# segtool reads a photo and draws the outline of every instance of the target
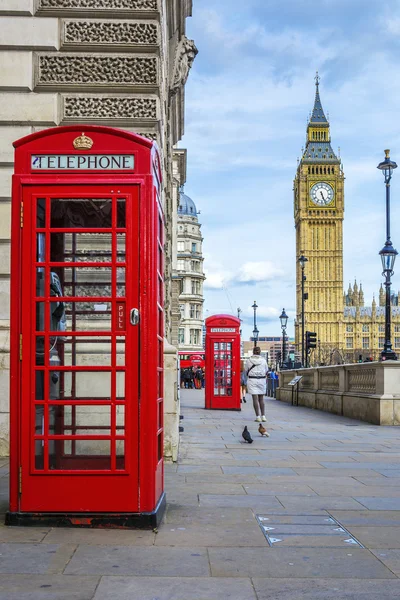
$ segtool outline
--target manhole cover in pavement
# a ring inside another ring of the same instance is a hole
[[[302,547],[318,547],[365,548],[342,524],[332,517],[327,515],[315,516],[317,515],[267,515],[257,514],[256,518],[267,541],[271,547],[279,546]]]

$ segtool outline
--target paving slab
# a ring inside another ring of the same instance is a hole
[[[72,577],[61,575],[0,575],[0,600],[91,600],[93,597],[99,582],[100,578],[92,576],[80,576]]]
[[[370,510],[395,511],[400,511],[400,498],[382,497],[377,498],[375,497],[356,497],[355,500],[365,507]]]
[[[341,496],[350,497],[361,496],[382,497],[380,496],[389,497],[399,497],[400,492],[400,488],[386,488],[382,486],[367,486],[359,482],[354,480],[345,485],[338,485],[333,481],[329,484],[321,485],[318,480],[308,484],[311,489],[320,496]]]
[[[294,476],[296,475],[295,471],[291,468],[269,468],[257,466],[258,467],[252,467],[245,465],[239,467],[235,466],[235,467],[224,466],[222,467],[224,475],[231,474],[229,475],[247,474],[251,474],[265,476],[279,476],[283,475],[290,476]]]
[[[345,526],[369,525],[372,526],[393,526],[395,527],[400,526],[400,511],[387,511],[389,512],[368,510],[369,511],[347,511],[333,510],[329,512],[336,520]]]
[[[348,531],[358,539],[365,547],[378,549],[381,548],[400,549],[400,527],[364,526],[347,526]]]
[[[191,578],[131,577],[103,577],[94,597],[94,600],[110,600],[110,598],[117,598],[121,600],[215,600],[219,598],[226,600],[257,600],[251,580],[238,578],[203,578],[195,577]]]
[[[318,510],[316,509],[329,511],[334,509],[351,510],[362,510],[363,504],[356,499],[343,497],[327,497],[317,496],[306,498],[302,496],[295,497],[291,496],[285,496],[277,496],[277,498],[286,509],[292,512],[295,511]]]
[[[50,529],[41,528],[23,527],[9,527],[2,524],[0,526],[0,542],[4,543],[5,542],[13,543],[17,542],[28,543],[37,543],[42,541],[50,530]]]
[[[385,565],[396,575],[400,578],[400,549],[389,549],[385,550],[381,549],[375,549],[377,550],[372,549],[371,552],[374,555]]]
[[[236,495],[236,496],[210,495],[200,494],[200,506],[243,507],[250,507],[256,510],[262,510],[264,511],[270,508],[275,508],[280,509],[284,508],[283,504],[274,497],[257,495],[253,496],[249,495],[241,496]]]
[[[121,575],[138,576],[185,577],[207,577],[210,573],[206,549],[195,547],[195,539],[192,547],[177,548],[173,547],[133,547],[111,546],[104,547],[80,545],[63,573],[69,575]]]
[[[41,544],[19,543],[0,543],[0,573],[5,574],[51,574],[62,573],[65,567],[76,549],[76,546],[70,545],[62,545],[50,544],[45,546]]]
[[[206,482],[213,483],[229,483],[227,484],[237,483],[241,484],[246,483],[254,483],[258,481],[257,477],[255,474],[244,472],[246,473],[241,472],[237,474],[210,475],[202,474],[190,474],[186,475],[186,483],[194,483],[198,482],[202,483]]]
[[[266,541],[262,531],[254,517],[251,521],[245,522],[227,523],[219,521],[210,521],[206,524],[180,523],[179,525],[171,524],[162,527],[156,537],[155,546],[184,547],[190,547],[194,544],[198,547],[213,547],[217,546],[226,547],[265,547]]]
[[[354,477],[355,480],[366,485],[371,486],[381,485],[385,487],[400,487],[400,478],[388,478],[378,473],[374,473],[376,474],[372,476],[360,476],[358,475]]]
[[[351,578],[386,579],[395,578],[395,575],[367,550],[350,548],[280,548],[275,546],[271,548],[209,548],[209,554],[212,576],[217,577],[267,577],[287,579],[293,577],[300,578]]]
[[[272,485],[262,484],[252,485],[246,484],[242,487],[248,495],[256,495],[279,496],[283,495],[296,496],[317,496],[316,492],[312,490],[310,486],[299,484],[276,484]]]
[[[50,530],[42,540],[44,544],[71,544],[76,545],[83,544],[88,545],[113,546],[117,545],[122,546],[152,546],[155,542],[156,534],[151,531],[133,530],[94,529],[78,528],[55,528]]]
[[[224,525],[228,524],[246,523],[255,521],[254,512],[249,508],[212,507],[174,507],[168,506],[164,523],[161,527],[172,524],[182,524],[184,527],[186,523],[195,524],[203,524],[216,523]]]
[[[203,493],[226,495],[242,495],[246,494],[244,486],[238,483],[227,484],[221,483],[222,484],[214,483],[198,482],[196,483],[176,484],[173,489],[174,495],[192,493],[194,492],[198,494]],[[172,494],[168,491],[168,495]]]
[[[258,600],[362,600],[393,600],[400,597],[400,580],[342,579],[293,579],[285,580],[253,578],[253,582]]]

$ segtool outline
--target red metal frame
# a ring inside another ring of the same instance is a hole
[[[102,126],[68,126],[41,131],[15,142],[15,174],[13,178],[11,284],[10,428],[11,432],[10,473],[10,515],[33,513],[112,513],[153,514],[161,506],[164,493],[163,458],[163,352],[164,318],[163,312],[164,220],[160,196],[161,184],[160,162],[157,147],[153,142],[131,133]],[[85,339],[110,343],[112,349],[108,366],[50,365],[50,352],[43,356],[43,364],[38,364],[36,342],[41,338],[46,352],[55,336],[50,327],[51,295],[44,293],[36,297],[35,282],[37,267],[45,272],[44,289],[50,290],[50,271],[65,274],[67,269],[76,274],[78,267],[95,269],[100,266],[104,275],[111,274],[111,296],[73,295],[78,285],[65,283],[63,294],[56,299],[73,306],[73,315],[79,314],[76,302],[99,302],[112,307],[112,329],[87,331],[67,331],[63,334],[72,348]],[[31,172],[31,154],[81,154],[134,154],[135,165],[133,171]],[[50,227],[50,205],[53,198],[95,199],[111,198],[112,214],[111,227]],[[73,383],[80,373],[91,372],[110,373],[111,399],[68,397],[50,399],[48,377],[43,376],[43,400],[36,398],[34,372],[43,372],[47,375],[58,373],[62,382],[68,376]],[[72,259],[68,262],[50,260],[50,233],[55,234],[71,234],[74,240],[80,233],[108,234],[112,239],[110,256],[80,262]],[[63,405],[71,407],[71,415],[80,406],[111,406],[111,426],[99,425],[95,435],[81,434],[82,429],[73,419],[66,427],[62,416],[56,422],[61,429],[49,434],[49,407],[53,406],[55,416]],[[103,440],[111,443],[110,459],[105,461],[100,456],[90,462],[92,469],[82,469],[82,459],[59,450],[56,468],[49,469],[49,448],[53,440],[60,450],[68,442],[73,449],[80,440]],[[93,149],[75,150],[72,143],[82,131],[93,140]],[[46,204],[46,224],[37,228],[35,209],[39,196]],[[36,301],[44,302],[44,330],[35,333]],[[36,263],[37,233],[46,237],[46,259]],[[117,226],[117,200],[125,199],[126,222],[124,227]],[[126,344],[124,365],[117,364],[116,343],[124,335]],[[126,248],[125,262],[119,260],[117,253],[117,234],[125,234]],[[117,373],[125,373],[125,398],[116,398]],[[125,431],[116,428],[116,407],[125,405]],[[43,445],[43,468],[35,466],[34,439]],[[125,271],[125,296],[117,296],[117,269]],[[34,430],[34,406],[43,407],[42,431]],[[129,321],[129,311],[135,307],[140,309],[140,324],[134,327]],[[125,465],[116,453],[116,440],[125,441]],[[71,285],[71,294],[64,291]]]
[[[205,323],[206,329],[205,407],[210,409],[241,410],[240,397],[240,320],[230,315],[215,315],[206,319]]]

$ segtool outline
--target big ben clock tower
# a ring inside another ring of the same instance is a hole
[[[294,211],[296,234],[296,249],[297,257],[304,253],[308,260],[304,272],[306,276],[305,288],[308,298],[305,302],[305,330],[316,332],[322,354],[322,360],[326,359],[327,354],[340,347],[343,336],[343,242],[344,193],[344,177],[340,161],[331,147],[330,127],[322,107],[319,92],[319,78],[317,73],[315,100],[313,110],[307,128],[306,146],[299,164],[294,182]],[[301,268],[297,261],[296,282],[296,311],[297,315],[296,334],[297,347],[301,352],[301,331],[300,327],[302,306],[301,297]]]

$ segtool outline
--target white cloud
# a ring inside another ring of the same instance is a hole
[[[249,261],[239,268],[238,272],[232,279],[232,281],[241,284],[245,283],[249,284],[269,281],[275,278],[283,275],[283,271],[279,269],[270,261],[261,261],[251,262]]]

